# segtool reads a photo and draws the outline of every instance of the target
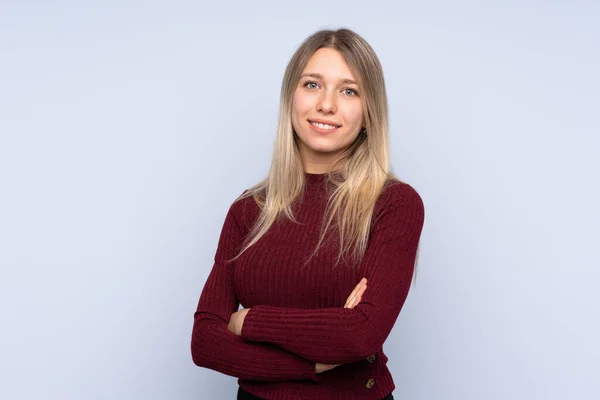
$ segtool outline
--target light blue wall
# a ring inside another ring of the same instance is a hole
[[[116,1],[63,1],[41,2],[3,1],[0,5],[0,311],[0,399],[234,399],[237,379],[194,366],[189,350],[193,311],[212,263],[220,229],[230,201],[266,173],[273,145],[281,80],[287,61],[301,41],[320,27],[350,27],[365,37],[378,53],[384,68],[391,112],[391,139],[394,171],[418,190],[426,203],[426,223],[422,238],[418,282],[385,346],[397,387],[395,398],[410,400],[600,399],[599,224],[600,8],[597,1],[473,1],[365,2],[331,1],[276,2]]]

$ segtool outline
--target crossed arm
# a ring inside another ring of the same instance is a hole
[[[248,310],[241,327],[240,337],[227,330],[229,319],[239,306],[233,294],[229,267],[216,263],[203,291],[195,317],[192,351],[196,364],[236,376],[265,380],[320,379],[315,373],[315,363],[339,364],[353,362],[366,358],[380,349],[391,331],[409,291],[420,236],[424,220],[423,202],[414,190],[408,186],[401,193],[400,197],[383,212],[373,230],[364,260],[365,272],[369,288],[362,297],[362,301],[353,308],[337,308],[307,309],[257,305]],[[216,298],[213,290],[217,285],[222,289],[224,284],[228,286],[227,296],[223,296],[224,290],[219,290],[220,297]],[[228,216],[224,225],[236,224],[233,216]],[[222,234],[219,247],[231,237]],[[273,366],[265,371],[265,365]]]

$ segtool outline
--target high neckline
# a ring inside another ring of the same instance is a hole
[[[324,180],[327,175],[327,173],[314,173],[304,172],[305,180],[310,183],[320,182]]]

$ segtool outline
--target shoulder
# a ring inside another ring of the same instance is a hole
[[[250,189],[246,189],[234,199],[229,208],[228,214],[232,216],[237,221],[238,225],[246,230],[250,227],[253,221],[257,218],[260,213],[260,209],[258,206]]]
[[[424,211],[424,203],[422,198],[415,188],[408,183],[397,180],[388,180],[384,185],[377,201],[376,207],[381,210],[391,207],[394,208],[405,208]]]
[[[403,251],[413,246],[417,246],[424,225],[425,211],[423,200],[414,187],[404,182],[397,180],[392,181],[387,181],[377,200],[375,209],[372,218],[372,223],[369,238],[370,243],[389,243],[393,242],[398,251]],[[377,242],[370,242],[375,239]]]
[[[388,180],[385,184],[376,202],[373,217],[373,225],[377,225],[380,222],[387,221],[386,224],[413,225],[417,227],[424,225],[425,211],[424,203],[421,196],[414,187],[407,183],[397,180]]]

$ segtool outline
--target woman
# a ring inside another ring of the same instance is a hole
[[[362,37],[347,29],[317,31],[303,42],[289,61],[282,84],[278,133],[268,178],[241,194],[231,206],[224,221],[212,270],[203,289],[194,318],[191,347],[194,364],[239,378],[238,399],[345,399],[393,399],[392,392],[395,388],[382,347],[397,318],[409,291],[424,219],[423,201],[411,186],[401,181],[390,171],[387,102],[382,68],[374,51]]]

